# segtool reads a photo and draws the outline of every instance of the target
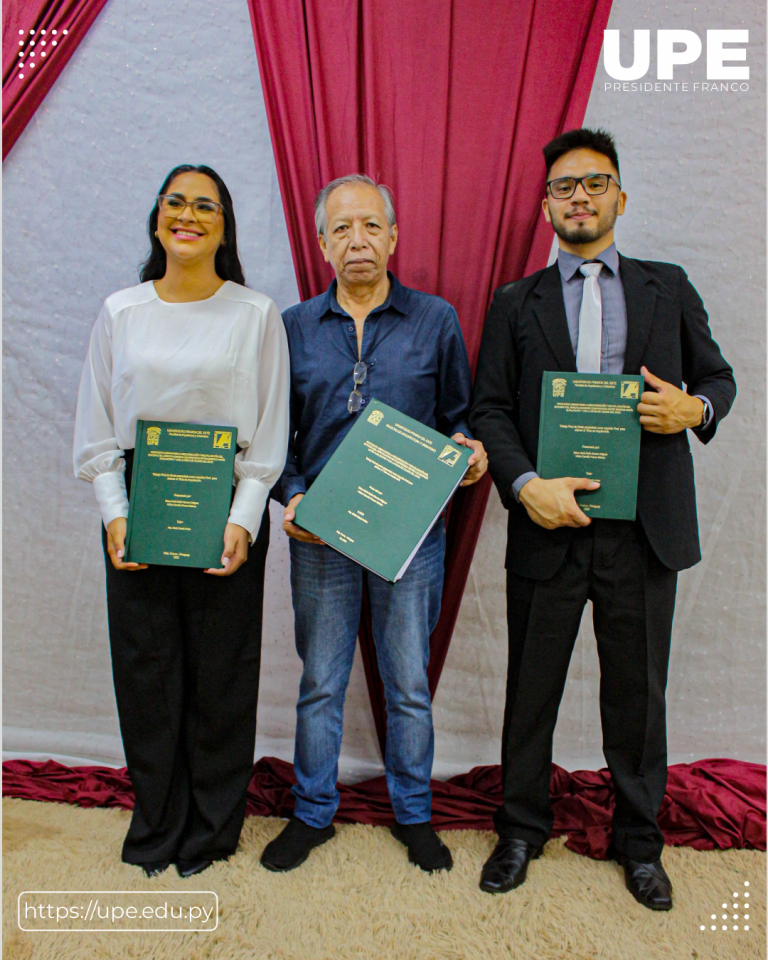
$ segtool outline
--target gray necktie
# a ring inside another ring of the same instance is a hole
[[[580,311],[576,361],[577,371],[583,373],[601,373],[602,307],[601,294],[598,279],[603,263],[583,263],[578,269],[585,277]]]

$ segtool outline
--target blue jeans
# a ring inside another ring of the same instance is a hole
[[[379,669],[384,685],[387,711],[386,782],[397,822],[404,824],[428,822],[431,817],[431,791],[429,786],[434,749],[431,701],[428,686],[429,638],[438,621],[444,573],[445,531],[442,517],[435,524],[402,578],[393,585],[328,547],[291,540],[291,578],[297,649],[304,665],[298,702],[295,750],[295,815],[310,826],[321,828],[331,823],[340,802],[336,786],[343,725],[343,708],[356,645],[361,609],[363,578],[367,579],[371,604],[373,633]]]

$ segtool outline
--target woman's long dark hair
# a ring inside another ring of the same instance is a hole
[[[239,258],[237,246],[236,223],[231,195],[221,177],[210,167],[203,165],[182,164],[171,170],[160,187],[159,194],[165,194],[174,178],[183,173],[194,172],[205,174],[216,184],[223,209],[224,223],[224,242],[219,248],[215,256],[215,269],[218,276],[225,281],[229,280],[245,285],[245,277]],[[155,232],[157,228],[159,210],[157,199],[148,219],[148,230],[151,247],[150,254],[140,266],[140,282],[163,279],[166,271],[166,253]]]

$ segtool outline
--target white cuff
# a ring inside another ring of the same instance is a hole
[[[98,475],[93,479],[92,484],[105,527],[114,519],[118,517],[128,517],[129,503],[126,491],[124,472],[112,470]]]
[[[251,478],[242,478],[238,482],[234,499],[228,520],[243,527],[249,532],[252,542],[257,536],[269,495],[269,488],[259,480]]]

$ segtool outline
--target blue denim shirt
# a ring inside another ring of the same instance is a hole
[[[381,401],[448,436],[460,431],[470,438],[468,418],[471,396],[471,375],[465,345],[455,309],[443,299],[405,287],[390,273],[391,289],[387,300],[365,319],[361,358],[369,366],[365,382],[358,388],[364,400],[359,414],[348,413],[347,401],[354,386],[353,368],[359,357],[354,320],[337,304],[335,279],[325,293],[285,310],[283,317],[291,354],[291,421],[287,462],[281,478],[273,493],[286,505],[295,494],[306,492],[372,398]]]

